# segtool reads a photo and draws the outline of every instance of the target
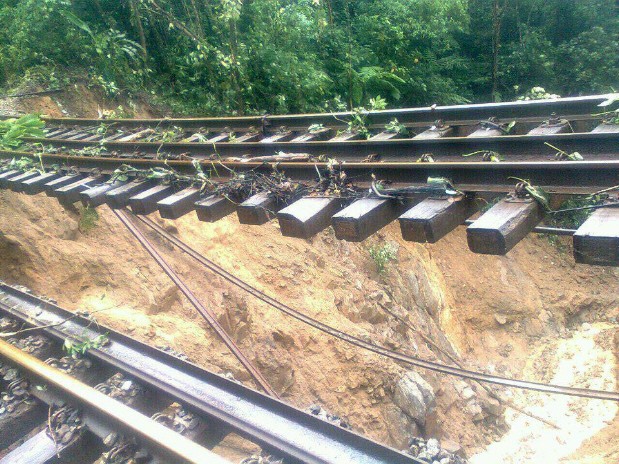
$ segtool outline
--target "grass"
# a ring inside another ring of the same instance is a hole
[[[78,226],[79,230],[83,233],[87,233],[94,229],[97,225],[99,219],[99,215],[95,209],[89,207],[81,208],[80,215]]]

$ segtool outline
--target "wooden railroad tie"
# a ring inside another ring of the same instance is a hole
[[[404,240],[422,243],[435,243],[460,225],[476,211],[474,200],[469,196],[463,195],[458,197],[442,198],[427,198],[407,211],[399,217],[401,232]]]
[[[504,255],[508,252],[533,229],[542,219],[544,215],[543,209],[534,198],[522,198],[510,197],[500,201],[467,228],[467,239],[470,250],[476,253],[495,255]]]
[[[594,265],[619,266],[619,206],[596,209],[583,224],[578,229],[573,237],[574,253],[574,257],[577,263]]]

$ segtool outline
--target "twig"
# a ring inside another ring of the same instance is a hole
[[[78,317],[83,317],[82,314],[76,313],[69,317],[57,323],[34,327],[30,327],[13,332],[0,332],[0,337],[4,338],[13,337],[21,334],[43,329],[51,328],[55,327],[60,326]],[[94,314],[108,309],[110,308],[102,308],[89,313],[89,315]],[[86,318],[90,320],[87,316]]]

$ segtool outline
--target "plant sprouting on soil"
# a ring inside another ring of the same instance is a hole
[[[397,249],[394,245],[389,243],[384,244],[371,246],[368,251],[369,251],[370,256],[374,262],[377,270],[380,275],[383,275],[386,271],[388,263],[397,259]]]
[[[78,222],[78,226],[79,230],[83,233],[87,233],[96,227],[99,219],[99,216],[95,208],[86,207],[80,210],[80,217]]]

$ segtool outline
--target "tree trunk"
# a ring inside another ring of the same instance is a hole
[[[146,39],[142,20],[136,0],[130,0],[130,6],[133,16],[138,32],[140,40],[140,44],[142,48],[142,54],[145,64],[148,58]]]
[[[498,88],[499,80],[498,76],[499,66],[499,61],[501,41],[501,31],[503,15],[507,6],[508,0],[506,0],[501,4],[500,0],[493,0],[492,21],[492,26],[493,30],[492,41],[492,99],[497,102],[498,98]]]

